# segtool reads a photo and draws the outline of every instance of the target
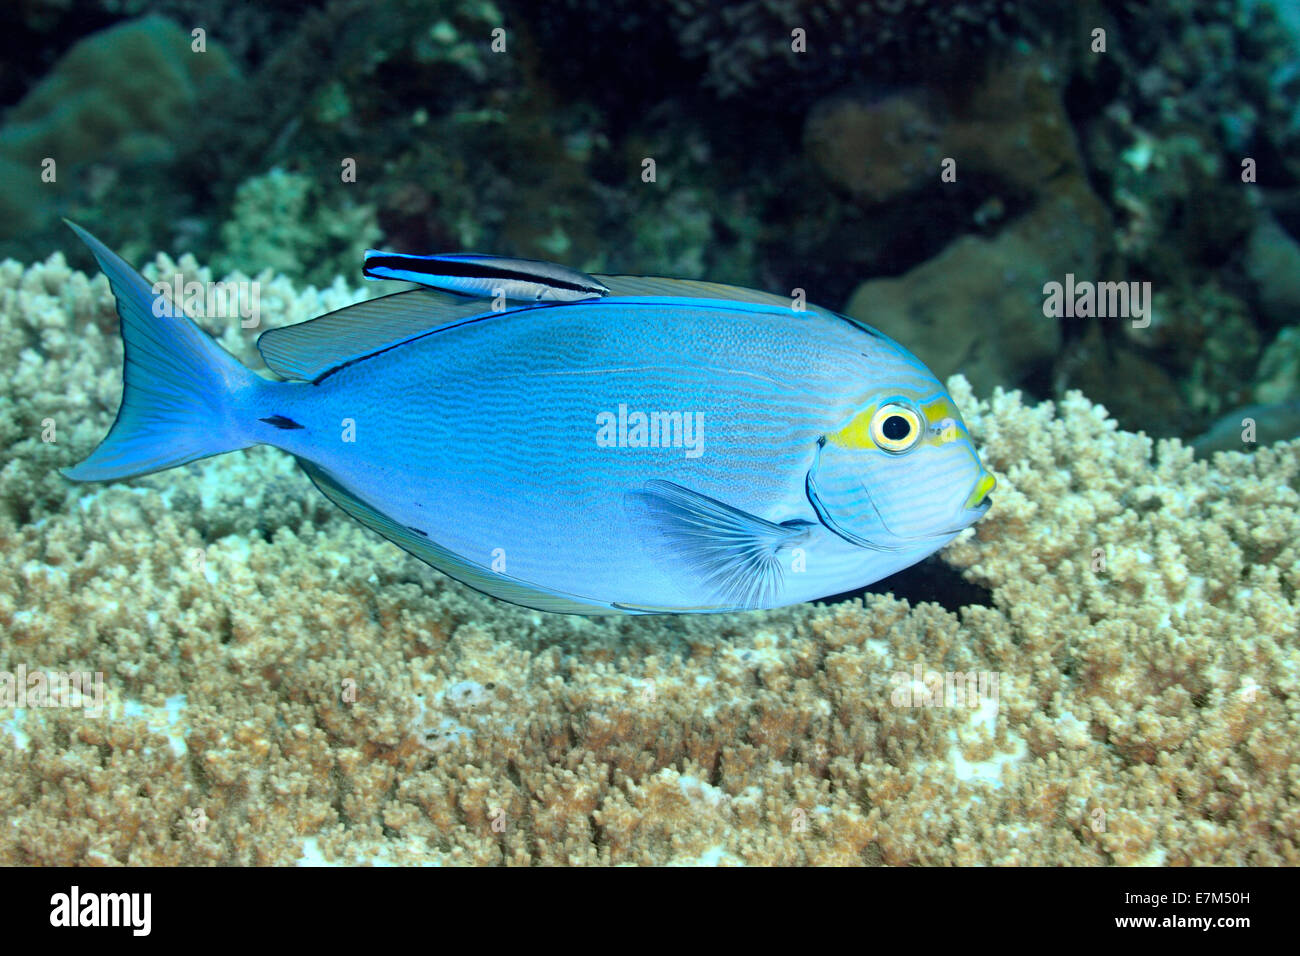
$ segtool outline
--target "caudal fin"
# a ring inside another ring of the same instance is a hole
[[[117,417],[107,437],[85,461],[62,472],[68,478],[79,481],[112,480],[153,472],[254,444],[243,437],[236,409],[243,394],[263,381],[236,360],[164,296],[155,295],[150,284],[126,262],[84,229],[66,222],[93,252],[115,295],[124,343],[124,390]]]

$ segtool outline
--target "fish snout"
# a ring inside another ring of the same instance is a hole
[[[978,518],[988,511],[992,503],[990,495],[997,483],[995,477],[986,470],[982,469],[975,483],[973,488],[964,505],[964,510],[968,513],[974,513]]]

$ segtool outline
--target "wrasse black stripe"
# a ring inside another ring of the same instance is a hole
[[[416,273],[436,277],[478,278],[485,279],[504,279],[543,284],[556,288],[585,292],[598,292],[600,287],[566,280],[554,276],[523,272],[482,263],[472,263],[446,259],[430,260],[424,257],[406,257],[395,255],[376,255],[367,258],[363,267],[367,275],[374,269],[386,269]]]

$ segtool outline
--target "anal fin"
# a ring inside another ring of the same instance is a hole
[[[438,570],[476,590],[512,604],[548,612],[593,615],[628,613],[624,609],[578,596],[549,591],[512,576],[495,572],[447,549],[431,539],[424,532],[401,525],[363,501],[339,482],[328,471],[302,458],[297,461],[319,490],[335,504],[359,522]]]

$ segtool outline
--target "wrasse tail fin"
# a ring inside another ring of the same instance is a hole
[[[254,444],[240,434],[231,413],[233,392],[262,382],[163,296],[155,295],[147,280],[87,231],[70,222],[66,223],[87,244],[108,279],[116,299],[124,345],[123,395],[117,417],[105,439],[84,462],[62,470],[66,478],[79,481],[113,480],[150,473]]]

